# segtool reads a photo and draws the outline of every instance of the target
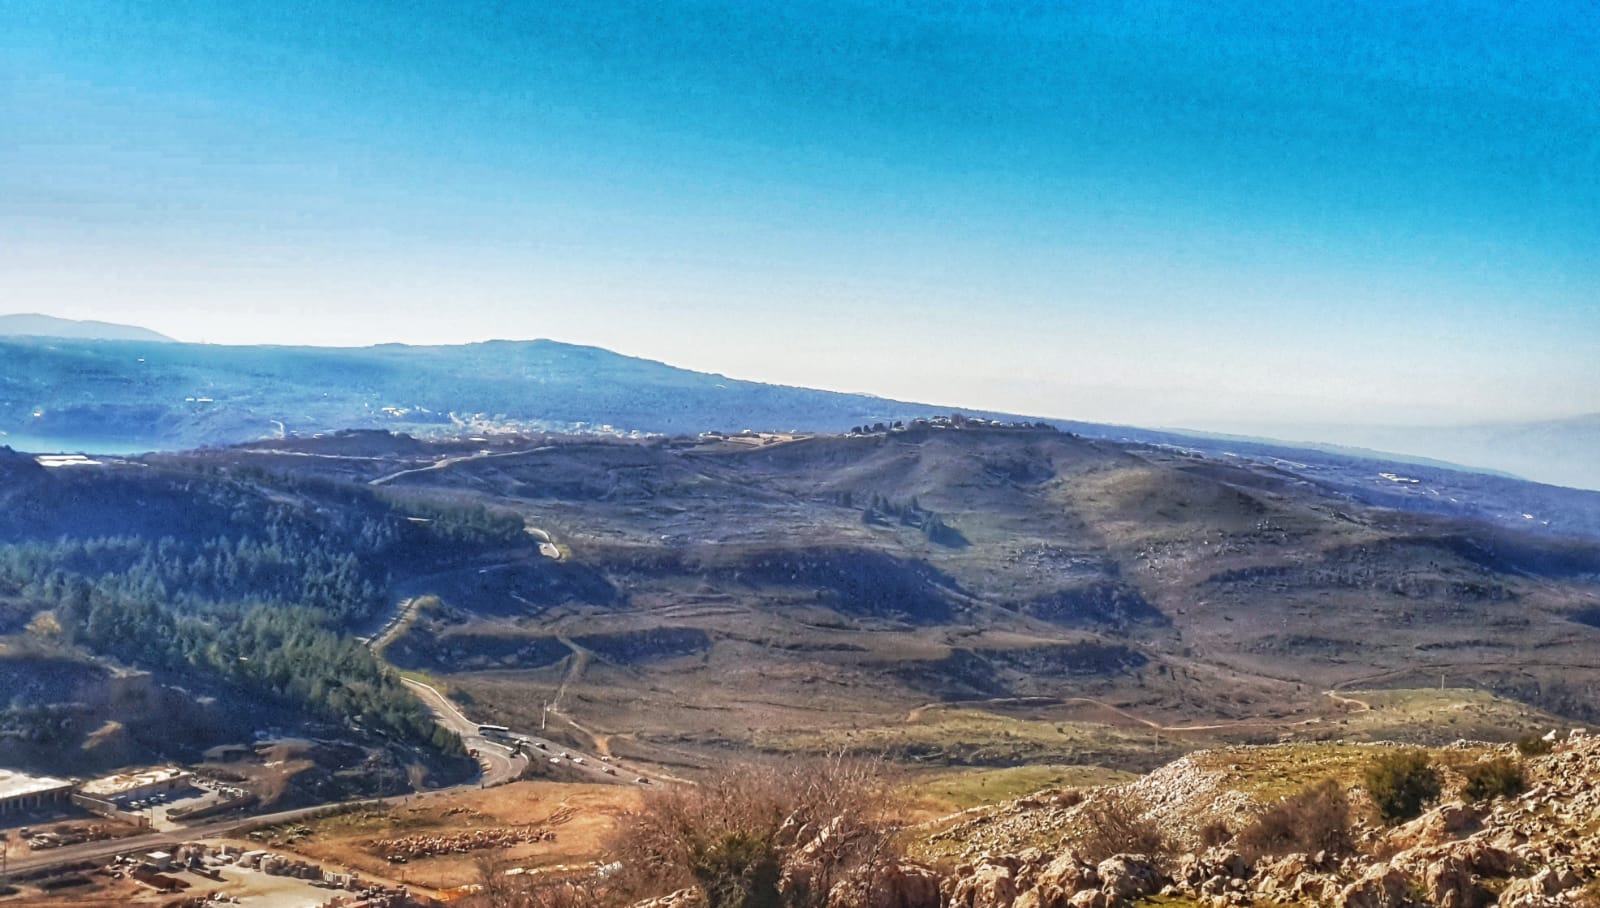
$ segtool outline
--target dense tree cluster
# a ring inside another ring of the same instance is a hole
[[[491,510],[477,505],[444,505],[426,502],[408,502],[403,506],[407,513],[420,520],[427,520],[432,537],[443,543],[481,546],[513,544],[526,541],[524,522],[519,516]]]
[[[388,565],[449,562],[480,545],[527,543],[520,520],[473,507],[418,505],[315,481],[208,476],[146,484],[98,509],[34,507],[35,520],[0,520],[0,569],[0,602],[53,611],[66,641],[136,666],[153,669],[200,670],[258,695],[451,751],[460,750],[459,741],[439,731],[422,706],[366,647],[347,634],[372,622],[387,604]],[[125,518],[122,533],[95,535],[118,510]],[[172,519],[182,509],[189,519]]]
[[[922,507],[914,495],[908,503],[897,503],[883,495],[874,493],[862,513],[862,522],[869,525],[891,525],[896,522],[902,525],[920,529],[929,541],[941,545],[957,547],[968,544],[965,536],[947,524],[940,514]]]
[[[36,602],[52,608],[68,641],[132,664],[155,669],[198,668],[257,694],[299,706],[331,720],[352,720],[451,752],[460,750],[459,741],[438,729],[421,705],[365,646],[329,627],[327,613],[314,609],[257,604],[216,606],[202,613],[182,613],[158,599],[159,588],[130,586],[116,576],[97,582],[53,572],[49,581],[35,588]]]
[[[183,541],[170,535],[154,540],[126,536],[15,545],[0,548],[0,576],[21,587],[24,594],[55,600],[69,578],[94,578],[98,587],[109,596],[169,605],[185,613],[204,612],[216,604],[244,601],[303,606],[320,610],[339,625],[365,620],[383,607],[387,578],[372,562],[361,559],[355,551],[380,551],[358,538],[354,551],[342,551],[306,534],[279,533],[276,525],[269,524],[264,538],[213,538]]]

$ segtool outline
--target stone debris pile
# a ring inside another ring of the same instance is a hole
[[[1184,845],[1199,845],[1196,831],[1207,819],[1221,819],[1237,823],[1255,807],[1249,795],[1230,786],[1226,774],[1206,768],[1191,754],[1128,783],[1100,790],[1139,805],[1144,818],[1153,822]],[[1071,791],[1054,791],[1023,798],[989,811],[977,813],[932,836],[931,841],[951,844],[962,859],[970,861],[982,856],[1010,852],[1071,837],[1085,823],[1083,794]]]
[[[556,836],[554,831],[538,826],[479,829],[448,834],[415,835],[399,838],[374,840],[370,848],[392,862],[397,858],[408,860],[446,854],[460,854],[489,849],[500,849],[522,844],[554,840]]]

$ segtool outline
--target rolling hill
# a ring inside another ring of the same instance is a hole
[[[172,342],[172,338],[142,327],[89,320],[74,320],[33,313],[0,315],[0,337],[47,337],[86,340],[118,340],[152,342]]]
[[[270,603],[319,602],[315,634],[381,635],[384,661],[437,679],[477,713],[519,728],[544,722],[574,743],[665,765],[704,766],[728,750],[786,752],[859,745],[913,763],[1008,766],[1034,761],[1147,769],[1192,746],[1293,737],[1408,736],[1429,740],[1525,730],[1532,707],[1592,722],[1600,667],[1591,657],[1600,613],[1600,547],[1525,526],[1367,504],[1281,468],[1241,459],[1086,438],[1046,428],[932,423],[894,431],[808,436],[616,438],[552,435],[430,442],[370,431],[44,469],[19,454],[6,458],[0,543],[10,544],[11,587],[0,591],[12,633],[28,637],[38,607],[69,608],[75,574],[108,597],[77,637],[139,667],[206,673],[212,688],[262,683],[209,654],[235,644],[225,628],[235,595]],[[1424,709],[1407,693],[1380,709],[1345,691],[1443,686],[1525,703]],[[174,653],[163,637],[111,632],[129,594],[142,626],[170,622],[192,640],[220,633],[221,643]],[[327,687],[296,695],[326,710]]]
[[[362,348],[218,346],[136,340],[0,336],[0,443],[24,450],[113,452],[187,449],[279,437],[302,437],[348,429],[385,429],[425,437],[486,435],[519,431],[585,432],[617,435],[755,431],[831,432],[947,413],[935,405],[731,379],[589,347],[547,341],[496,341],[456,346],[386,345]],[[1593,417],[1548,424],[1393,432],[1373,441],[1408,454],[1058,420],[1051,424],[1086,437],[1176,447],[1215,456],[1230,454],[1303,466],[1362,495],[1383,473],[1463,474],[1444,483],[1484,485],[1498,478],[1526,491],[1506,470],[1587,488],[1600,488],[1593,457],[1596,423]],[[1535,506],[1499,505],[1502,515],[1534,514],[1541,521],[1551,509],[1547,494]],[[1440,507],[1492,498],[1482,487],[1470,496],[1441,495]],[[970,415],[1014,421],[1024,417],[979,411]],[[1442,453],[1474,468],[1437,460]]]

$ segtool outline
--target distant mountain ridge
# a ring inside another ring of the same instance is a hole
[[[92,320],[71,320],[36,313],[0,314],[0,337],[11,336],[48,337],[90,340],[121,340],[155,342],[174,342],[172,338],[142,327]]]
[[[78,448],[108,452],[201,447],[293,434],[305,435],[354,428],[378,428],[415,433],[594,430],[664,434],[722,431],[827,431],[949,412],[945,408],[873,397],[757,383],[688,370],[591,347],[548,341],[492,341],[456,346],[385,345],[362,348],[224,346],[126,341],[87,341],[16,337],[0,339],[0,355],[7,364],[0,381],[0,441],[17,447]]]
[[[165,340],[7,336],[0,334],[0,442],[24,450],[80,450],[107,453],[183,449],[351,429],[383,429],[420,435],[477,434],[501,431],[599,431],[654,434],[756,431],[828,432],[949,413],[951,407],[748,381],[694,371],[591,347],[546,340],[485,342],[454,346],[383,345],[360,348],[198,345]],[[1447,469],[1503,471],[1575,487],[1600,489],[1600,415],[1556,423],[1409,431],[1364,443],[1372,450],[1054,420],[1058,427],[1096,438],[1185,447],[1212,454],[1251,449],[1256,457],[1302,459],[1312,448],[1344,464],[1406,464]],[[77,323],[9,316],[12,325],[70,326]],[[968,415],[1011,421],[1023,416],[969,409]]]

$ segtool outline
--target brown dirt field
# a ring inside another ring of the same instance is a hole
[[[641,793],[632,787],[540,782],[520,782],[458,795],[440,796],[378,810],[364,810],[303,823],[304,835],[294,835],[295,827],[272,831],[266,839],[283,843],[270,846],[380,876],[438,889],[447,889],[476,881],[479,857],[490,856],[516,867],[545,868],[602,861],[602,844],[622,815],[639,807]],[[374,841],[418,835],[446,834],[492,827],[517,827],[531,824],[546,826],[556,834],[554,840],[522,844],[511,848],[413,859],[405,864],[389,864],[374,846]]]

